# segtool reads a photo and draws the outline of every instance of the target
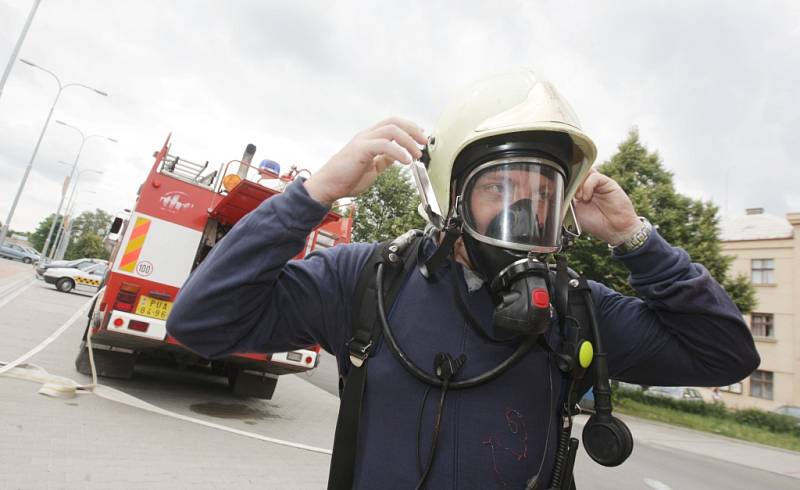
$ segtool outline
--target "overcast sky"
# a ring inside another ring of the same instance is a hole
[[[64,90],[53,117],[79,127],[87,134],[101,134],[120,140],[117,145],[98,138],[87,141],[78,168],[103,170],[103,175],[84,173],[76,203],[79,210],[99,207],[113,213],[132,205],[136,190],[152,163],[152,154],[172,131],[172,152],[190,160],[217,164],[240,157],[247,142],[258,145],[255,161],[267,158],[317,169],[357,131],[388,115],[402,115],[430,130],[451,92],[464,84],[491,73],[530,66],[552,81],[572,104],[605,161],[634,125],[649,148],[658,151],[682,193],[714,201],[730,214],[742,214],[745,207],[763,207],[772,214],[800,211],[800,164],[790,145],[800,137],[800,2],[622,1],[301,2],[295,1],[43,0],[19,55],[57,73],[64,83],[82,82],[110,93],[107,98],[77,87]],[[4,221],[57,89],[48,74],[17,62],[0,99],[0,218]],[[76,131],[50,123],[11,228],[28,232],[57,206],[61,183],[69,168],[58,160],[73,162],[81,140]],[[0,69],[5,67],[33,0],[0,0]]]

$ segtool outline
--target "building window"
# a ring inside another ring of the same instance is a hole
[[[757,370],[750,376],[750,396],[773,400],[773,372]]]
[[[774,259],[751,259],[751,280],[753,284],[775,284],[774,275]]]
[[[774,323],[774,314],[758,313],[751,313],[751,331],[753,336],[758,337],[765,337],[774,338],[774,331],[773,327]]]
[[[722,391],[737,394],[742,394],[742,384],[740,381],[739,383],[735,383],[731,385],[719,387],[720,391]]]

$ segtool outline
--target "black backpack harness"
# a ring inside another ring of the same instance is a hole
[[[548,489],[557,490],[575,489],[572,472],[579,440],[571,436],[572,416],[578,413],[576,404],[589,385],[584,379],[587,370],[591,370],[595,381],[596,414],[586,424],[583,437],[585,449],[596,462],[608,466],[616,466],[626,459],[632,449],[632,439],[626,426],[610,415],[610,397],[604,352],[600,343],[590,289],[586,281],[567,268],[564,257],[559,255],[555,273],[551,273],[551,284],[555,292],[553,306],[558,314],[561,343],[557,349],[552,349],[542,337],[523,339],[513,355],[494,369],[477,378],[451,382],[464,362],[464,358],[454,359],[448,355],[435,361],[437,379],[404,362],[400,363],[413,375],[427,383],[441,388],[440,412],[447,389],[469,388],[495,378],[526,354],[536,344],[550,354],[566,381],[566,389],[561,395],[561,424],[554,467]],[[350,365],[346,377],[340,373],[339,388],[341,400],[335,435],[328,485],[329,490],[349,490],[353,487],[361,409],[366,382],[368,358],[382,335],[396,357],[401,355],[388,328],[385,307],[394,303],[409,273],[418,264],[424,237],[420,230],[411,230],[400,237],[380,244],[370,256],[357,283],[353,300],[352,317],[352,336],[347,343]],[[474,322],[456,290],[457,304],[469,322]],[[527,483],[526,489],[543,488],[536,473]],[[589,367],[586,357],[587,342],[590,362],[592,344],[596,361]],[[430,466],[430,462],[417,488],[422,486]],[[438,417],[431,455],[435,451]],[[551,379],[551,417],[554,411]],[[548,422],[548,440],[552,424]]]

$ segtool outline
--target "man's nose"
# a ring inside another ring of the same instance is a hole
[[[513,203],[524,199],[532,199],[533,194],[533,190],[532,186],[524,185],[515,186],[513,194]]]

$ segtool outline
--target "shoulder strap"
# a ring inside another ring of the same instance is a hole
[[[362,403],[366,382],[366,362],[381,333],[377,319],[376,270],[379,263],[387,264],[385,281],[389,293],[385,295],[388,309],[398,294],[404,278],[416,262],[418,250],[422,241],[422,232],[418,230],[411,230],[397,239],[381,243],[373,252],[361,273],[354,293],[352,313],[352,338],[347,342],[350,364],[346,378],[340,373],[340,407],[335,434],[328,484],[328,490],[350,490],[353,484],[358,438],[359,423]]]

